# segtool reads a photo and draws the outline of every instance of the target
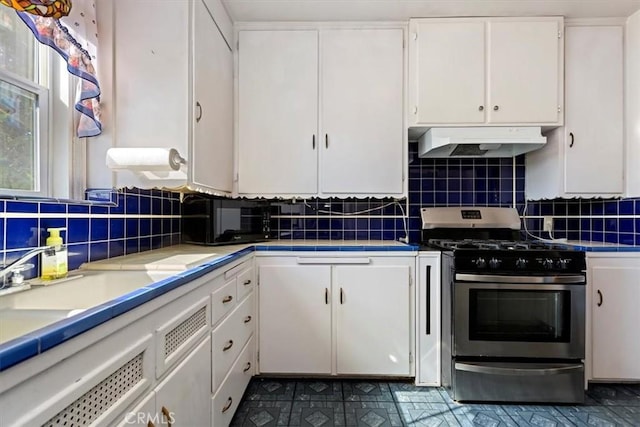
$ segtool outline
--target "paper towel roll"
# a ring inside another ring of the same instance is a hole
[[[181,157],[176,149],[156,148],[111,148],[107,150],[106,163],[110,169],[119,170],[144,171],[171,171],[180,169],[180,165],[185,163],[185,160]]]

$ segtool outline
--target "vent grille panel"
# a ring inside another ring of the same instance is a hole
[[[167,333],[165,337],[165,359],[178,349],[181,345],[203,328],[207,326],[206,310],[206,306],[204,306]]]
[[[62,426],[67,427],[88,426],[99,417],[117,403],[122,396],[143,380],[143,354],[142,352],[122,366],[112,374],[68,406],[44,424],[44,427],[55,427]]]

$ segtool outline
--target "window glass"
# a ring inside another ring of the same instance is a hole
[[[39,84],[39,73],[37,57],[40,48],[39,44],[29,29],[14,11],[3,6],[0,10],[0,194],[17,195],[46,195],[47,159],[48,99],[48,90]]]

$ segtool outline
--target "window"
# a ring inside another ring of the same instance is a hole
[[[48,166],[49,93],[46,69],[50,55],[35,39],[33,35],[14,11],[7,8],[0,8],[0,195],[48,195]]]

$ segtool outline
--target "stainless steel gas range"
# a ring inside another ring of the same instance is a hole
[[[584,402],[584,386],[586,266],[584,253],[559,245],[519,240],[520,220],[516,210],[507,208],[423,208],[421,212],[423,225],[422,236],[423,244],[442,250],[442,343],[441,347],[442,381],[456,401],[546,402],[579,403]]]

